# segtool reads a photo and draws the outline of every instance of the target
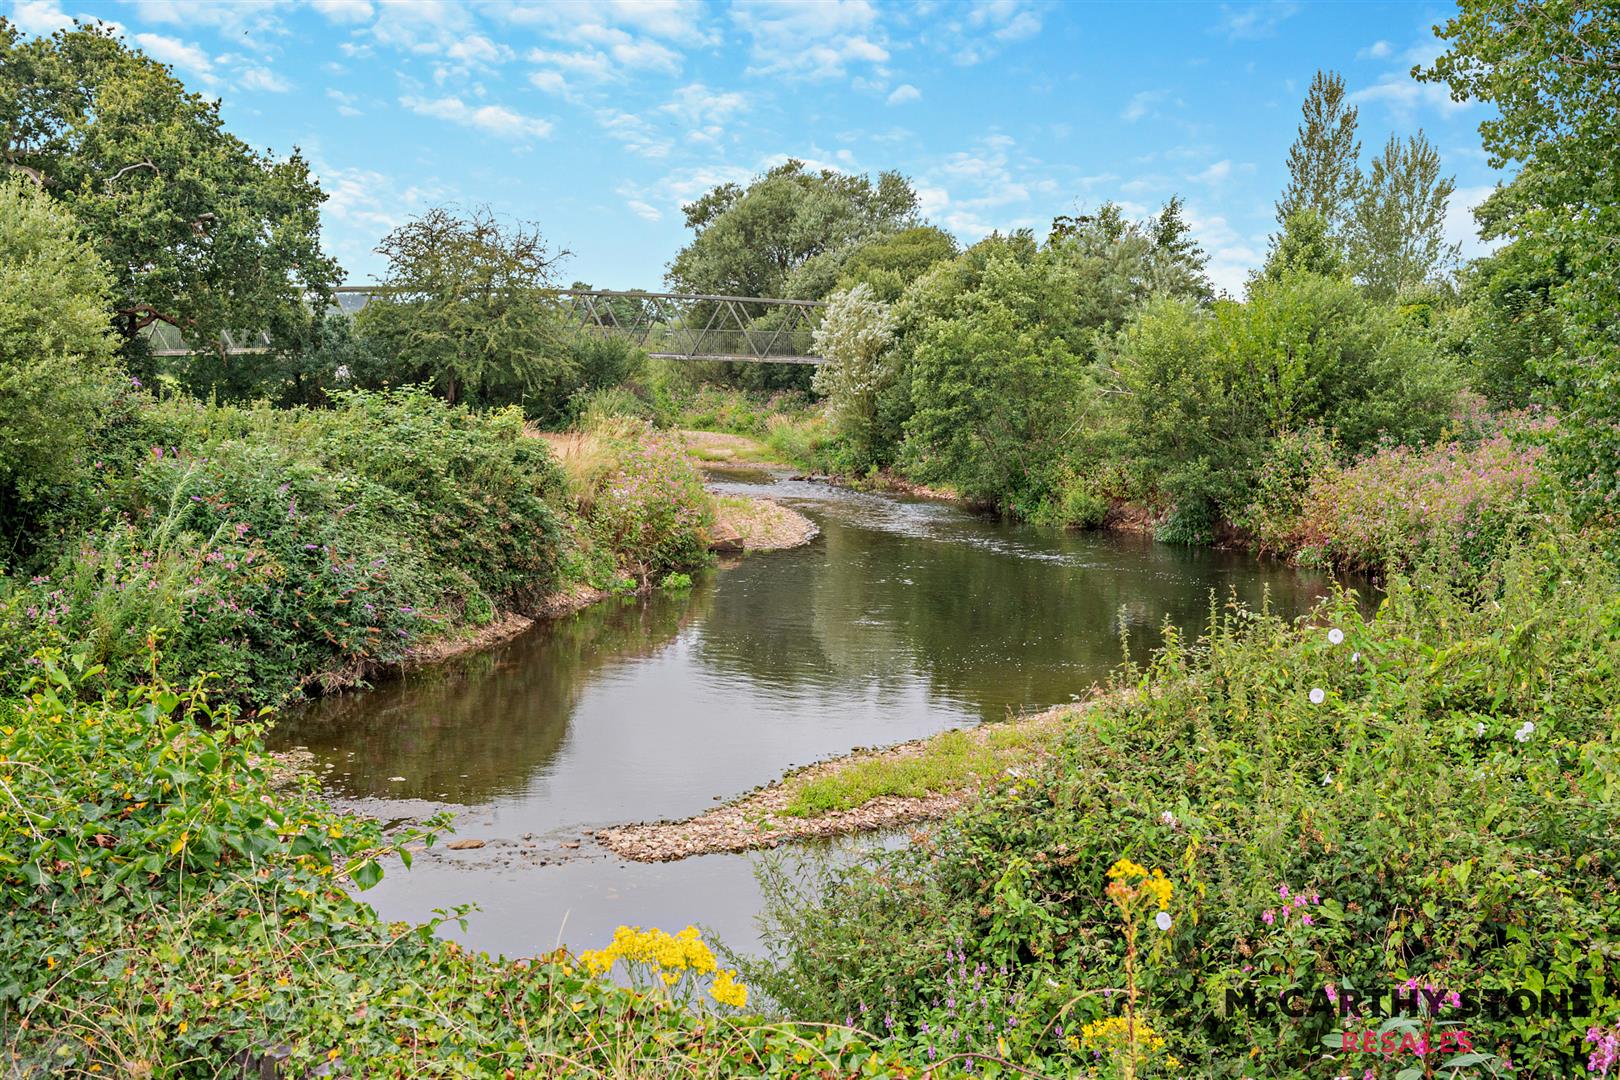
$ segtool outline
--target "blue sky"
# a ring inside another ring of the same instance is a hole
[[[1440,51],[1431,29],[1450,9],[1427,3],[1056,4],[1024,0],[875,2],[871,0],[525,2],[132,0],[0,0],[0,9],[28,33],[47,33],[75,17],[106,20],[196,89],[221,98],[229,129],[263,150],[303,149],[331,197],[324,210],[325,241],[356,284],[382,269],[372,248],[386,230],[435,203],[486,204],[505,217],[535,222],[554,245],[571,251],[562,275],[610,288],[655,287],[686,235],[679,206],[718,182],[744,180],[789,156],[853,173],[895,168],[913,178],[928,218],[969,243],[994,229],[1045,228],[1052,217],[1112,199],[1145,216],[1174,192],[1183,195],[1217,283],[1235,291],[1264,253],[1305,86],[1318,67],[1341,70],[1360,110],[1364,158],[1394,132],[1428,131],[1458,185],[1447,230],[1476,253],[1470,209],[1498,178],[1481,154],[1476,128],[1484,109],[1408,78],[1408,69]]]

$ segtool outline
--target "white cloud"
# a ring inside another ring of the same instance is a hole
[[[213,62],[206,52],[197,46],[166,35],[151,33],[138,33],[132,39],[140,49],[152,58],[207,81],[212,81],[214,75]]]
[[[966,66],[979,63],[994,57],[1002,46],[1029,38],[1038,33],[1042,26],[1041,17],[1034,6],[1019,0],[975,0],[965,20],[955,20],[945,23],[955,63]]]
[[[1381,39],[1366,47],[1359,50],[1356,55],[1358,59],[1383,59],[1389,57],[1393,51],[1393,46],[1391,42]]]
[[[625,204],[632,212],[648,221],[655,222],[662,219],[663,213],[657,208],[639,199],[631,199]]]
[[[1472,106],[1470,101],[1459,102],[1452,99],[1449,90],[1444,84],[1420,83],[1402,72],[1386,74],[1374,85],[1351,92],[1345,100],[1353,104],[1374,102],[1383,104],[1398,118],[1404,121],[1410,120],[1416,110],[1421,107],[1435,109],[1447,117]]]
[[[370,0],[310,0],[312,8],[327,19],[335,23],[346,24],[364,23],[373,17],[375,10]]]
[[[362,115],[361,110],[356,107],[358,100],[357,95],[351,94],[329,87],[326,91],[327,98],[333,101],[336,106],[335,111],[340,115],[347,117],[356,117]]]
[[[1235,7],[1225,4],[1221,5],[1221,16],[1214,29],[1231,40],[1257,40],[1273,36],[1281,22],[1291,17],[1300,10],[1300,5],[1292,0],[1272,0],[1272,2],[1257,3],[1243,7]]]
[[[656,132],[648,122],[640,116],[612,108],[597,110],[597,120],[607,135],[623,143],[631,152],[643,157],[655,159],[667,157],[673,146],[673,140]]]
[[[441,3],[436,0],[392,0],[378,9],[378,17],[368,31],[380,44],[423,55],[443,55],[458,41],[472,33],[473,18],[467,9],[457,4]]]
[[[1134,94],[1125,108],[1120,115],[1122,119],[1128,122],[1134,122],[1141,119],[1152,111],[1154,106],[1168,97],[1168,91],[1160,89],[1141,91]]]
[[[715,90],[701,83],[693,83],[676,90],[671,100],[657,109],[659,113],[673,117],[688,126],[687,138],[704,142],[717,142],[724,133],[727,120],[748,110],[748,99],[740,92]]]
[[[783,0],[774,3],[763,0],[736,0],[732,9],[732,19],[751,39],[751,62],[747,73],[754,75],[774,75],[820,79],[843,77],[851,63],[882,64],[889,59],[875,7],[867,0]]]
[[[1480,240],[1473,210],[1495,190],[1494,186],[1472,186],[1454,190],[1447,204],[1444,226],[1445,241],[1460,245],[1461,255],[1465,260],[1490,253],[1503,243],[1500,239],[1488,242]]]
[[[553,70],[540,70],[531,73],[528,78],[530,83],[538,89],[549,93],[560,94],[566,94],[569,88],[566,80],[561,73]]]
[[[235,46],[262,53],[282,31],[278,17],[284,8],[276,3],[228,3],[217,0],[133,0],[138,18],[143,22],[173,25],[194,33],[200,27],[210,27],[229,39]]]
[[[1212,164],[1192,178],[1198,182],[1212,185],[1222,183],[1230,178],[1233,170],[1232,161],[1224,159]]]
[[[429,100],[406,95],[400,99],[401,105],[417,113],[476,128],[489,134],[524,142],[531,139],[548,137],[553,125],[547,120],[526,116],[500,105],[470,105],[453,96]]]
[[[17,0],[12,7],[10,21],[27,36],[48,36],[57,30],[71,28],[73,20],[65,14],[54,0]]]
[[[283,93],[292,89],[292,85],[269,69],[262,67],[249,67],[241,73],[240,84],[245,89],[264,92]]]
[[[897,87],[888,95],[886,101],[888,105],[894,106],[922,99],[922,92],[908,82]]]

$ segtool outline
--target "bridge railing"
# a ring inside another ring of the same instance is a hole
[[[557,304],[558,325],[566,332],[628,340],[656,359],[822,364],[825,358],[815,354],[812,339],[826,305],[822,302],[786,299],[633,291],[561,289],[545,291]],[[193,351],[174,326],[156,321],[143,332],[154,356],[187,356]],[[351,315],[388,290],[372,286],[346,286],[335,289],[337,307]],[[225,334],[222,347],[227,355],[267,351],[271,344],[266,334]]]

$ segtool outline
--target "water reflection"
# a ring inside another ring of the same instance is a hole
[[[808,482],[733,476],[720,488],[777,498],[815,517],[822,535],[803,549],[752,557],[710,576],[688,594],[609,603],[541,627],[468,663],[400,680],[371,693],[329,699],[283,719],[275,739],[313,750],[342,798],[430,799],[467,807],[459,832],[510,845],[577,843],[583,830],[621,821],[684,816],[777,777],[784,769],[859,746],[899,741],[1070,699],[1104,676],[1119,661],[1122,619],[1138,649],[1151,647],[1164,620],[1196,632],[1215,594],[1292,613],[1305,610],[1327,587],[1326,579],[1234,554],[1161,546],[1148,539],[1035,530],[975,516],[946,505],[859,494]],[[517,952],[547,947],[570,910],[569,942],[590,947],[619,920],[685,926],[693,906],[725,912],[720,929],[736,941],[751,939],[747,859],[733,856],[649,869],[595,857],[544,868],[526,860],[432,853],[411,874],[391,873],[373,900],[389,917],[415,917],[462,900],[482,900],[491,911],[474,919],[470,942]]]

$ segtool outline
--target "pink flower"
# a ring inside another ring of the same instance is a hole
[[[1265,909],[1262,914],[1262,920],[1268,925],[1272,925],[1275,919],[1275,915],[1273,909]]]

